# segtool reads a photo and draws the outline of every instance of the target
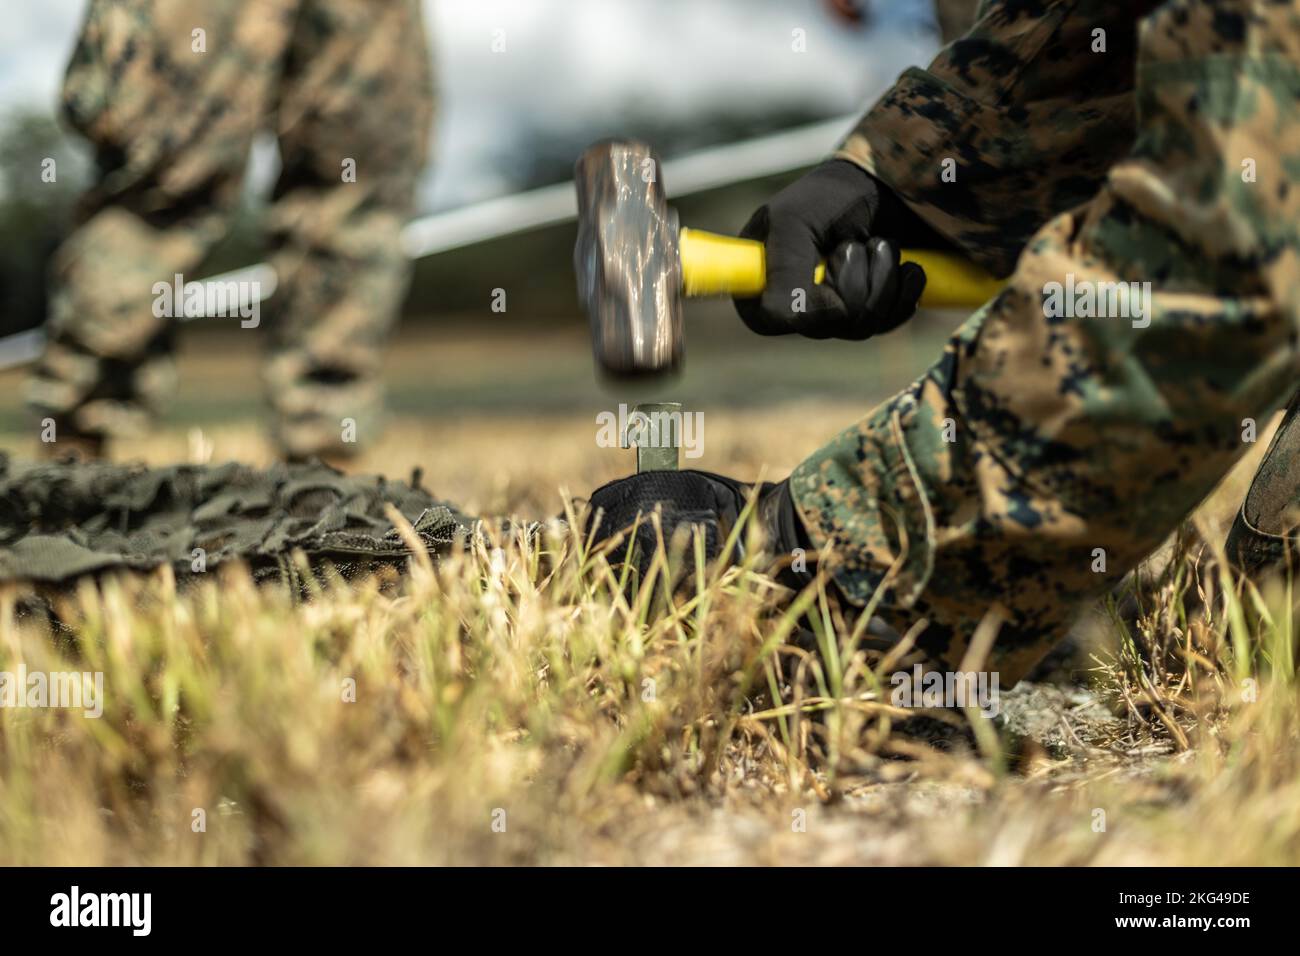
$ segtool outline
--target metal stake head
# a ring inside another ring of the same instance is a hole
[[[664,470],[677,470],[679,466],[679,450],[682,438],[682,403],[662,403],[640,403],[634,406],[629,415],[625,444],[635,447],[637,451],[637,473]]]

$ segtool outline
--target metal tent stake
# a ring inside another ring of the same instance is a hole
[[[681,444],[682,422],[682,403],[664,402],[660,403],[640,403],[633,406],[628,418],[627,428],[624,437],[624,447],[635,447],[637,456],[637,472],[677,470],[679,466],[679,449]]]

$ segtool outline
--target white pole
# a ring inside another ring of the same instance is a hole
[[[845,116],[728,145],[705,149],[662,162],[662,177],[669,198],[704,192],[728,185],[775,175],[815,164],[827,156],[857,120],[855,116]],[[488,240],[570,220],[576,216],[576,196],[572,182],[565,182],[490,200],[415,219],[405,226],[400,237],[408,257],[417,259]],[[238,283],[238,288],[249,293],[236,304],[246,306],[272,296],[278,282],[273,268],[265,262],[204,279],[203,283]],[[44,329],[33,329],[0,338],[0,371],[36,360],[44,349]],[[183,315],[179,320],[188,321],[201,315]]]

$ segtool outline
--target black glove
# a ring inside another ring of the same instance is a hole
[[[648,471],[610,482],[591,493],[584,533],[599,545],[638,524],[635,540],[617,543],[608,553],[610,564],[618,570],[632,549],[638,576],[628,582],[632,592],[647,573],[658,539],[650,518],[658,506],[664,543],[668,546],[677,527],[694,526],[703,529],[706,562],[716,559],[755,487],[708,471]],[[762,551],[774,559],[768,570],[776,580],[797,592],[813,579],[817,558],[793,503],[787,480],[777,483],[764,483],[758,489],[758,499],[750,520],[758,524],[762,537]],[[886,622],[873,617],[868,624],[860,646],[886,650],[897,644],[901,637]],[[818,651],[819,645],[811,626],[801,626],[792,636],[792,641],[810,651]],[[858,611],[850,602],[842,600],[832,581],[827,594],[837,601],[850,622]],[[680,580],[694,581],[694,553],[688,548]],[[743,558],[745,536],[741,535],[734,558]],[[797,549],[807,558],[806,562],[793,562]]]
[[[706,560],[716,559],[755,486],[712,473],[690,470],[643,472],[605,484],[591,494],[585,532],[599,542],[609,539],[630,528],[639,515],[643,516],[633,540],[620,542],[608,555],[611,564],[620,566],[627,557],[630,544],[637,568],[644,577],[658,540],[650,517],[659,505],[663,540],[669,545],[675,529],[683,525],[700,527],[703,531]],[[810,578],[806,572],[798,573],[789,570],[789,559],[797,548],[810,548],[789,493],[787,480],[779,483],[765,483],[759,488],[757,505],[751,520],[757,522],[763,534],[763,550],[778,560],[778,578],[794,588]],[[743,535],[736,558],[743,556]]]
[[[800,334],[807,337],[861,340],[897,327],[913,315],[925,284],[925,272],[915,263],[900,264],[900,243],[934,246],[947,244],[907,208],[892,192],[862,168],[846,160],[832,160],[817,167],[781,191],[754,214],[739,235],[766,244],[767,285],[760,297],[735,300],[737,311],[750,329],[762,335]],[[815,267],[825,258],[828,276],[820,286],[813,281]],[[802,303],[796,302],[796,290],[803,290]]]

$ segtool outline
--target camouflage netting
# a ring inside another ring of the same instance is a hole
[[[83,462],[16,463],[0,452],[0,582],[60,583],[111,570],[149,570],[169,563],[180,578],[233,561],[244,561],[258,579],[294,577],[291,556],[301,550],[315,568],[330,564],[348,575],[404,562],[412,552],[384,511],[390,503],[408,520],[430,553],[444,552],[472,528],[474,521],[420,488],[418,472],[409,484],[374,476],[348,476],[320,463],[255,468],[235,463],[211,466],[182,465],[164,468]]]

